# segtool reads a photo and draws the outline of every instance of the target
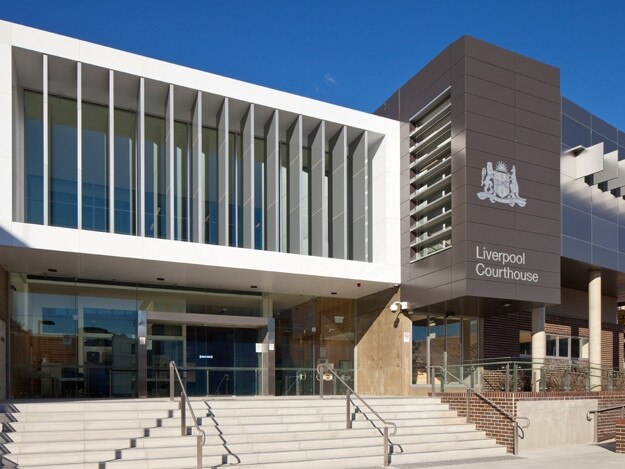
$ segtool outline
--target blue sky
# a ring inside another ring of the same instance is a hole
[[[625,130],[625,1],[542,0],[458,1],[441,0],[423,1],[366,0],[354,1],[326,0],[304,1],[166,1],[70,0],[64,1],[4,0],[0,9],[0,18],[258,84],[366,111],[372,111],[448,44],[463,34],[469,34],[561,68],[562,94],[618,127]]]

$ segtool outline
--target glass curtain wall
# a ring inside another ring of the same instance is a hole
[[[412,337],[412,384],[425,384],[429,383],[428,372],[428,366],[450,366],[449,371],[457,376],[465,375],[469,370],[463,370],[460,365],[477,361],[479,357],[478,342],[478,318],[467,316],[458,317],[450,316],[421,315],[415,314],[413,318]]]
[[[279,148],[280,171],[279,178],[279,227],[280,235],[279,239],[280,243],[280,252],[288,252],[288,188],[289,190],[288,180],[289,162],[288,151],[286,143],[281,142]]]
[[[146,115],[145,120],[145,235],[149,237],[166,238],[166,221],[167,217],[166,196],[166,119],[157,117]]]
[[[320,363],[331,363],[344,380],[349,383],[353,383],[353,354],[355,342],[355,312],[353,300],[326,298],[315,298],[300,304],[274,312],[276,324],[276,395],[309,395],[319,392],[319,385],[316,379],[316,366]],[[333,380],[324,383],[324,393],[341,394],[345,391],[340,383]]]
[[[82,107],[82,225],[83,229],[98,231],[108,231],[109,191],[108,170],[109,166],[108,143],[109,112],[107,107],[99,105],[83,102]]]
[[[301,198],[302,242],[302,249],[301,254],[309,255],[310,249],[309,245],[310,241],[309,231],[310,221],[310,204],[311,200],[309,195],[310,173],[310,151],[308,147],[304,147],[302,150],[302,163],[301,186]]]
[[[115,181],[115,232],[132,235],[136,234],[136,133],[137,128],[136,113],[115,108],[114,121],[114,155],[115,163],[114,167]]]
[[[243,244],[243,206],[242,208],[243,192],[242,161],[242,135],[231,132],[229,135],[229,193],[229,230],[230,246],[241,247]]]
[[[254,248],[260,250],[264,249],[264,216],[265,172],[266,150],[266,143],[264,139],[255,137],[254,159],[255,157],[254,166]]]
[[[77,107],[76,100],[54,96],[49,96],[49,223],[54,226],[77,228]]]
[[[218,244],[218,202],[219,198],[218,185],[218,163],[217,130],[212,128],[202,127],[202,151],[205,161],[204,189],[205,197],[205,242],[211,244]]]
[[[109,287],[80,285],[73,282],[51,282],[43,280],[25,280],[22,275],[11,274],[11,283],[14,287],[11,296],[11,382],[12,386],[11,393],[14,398],[24,397],[105,396],[136,396],[136,350],[137,310],[134,292],[112,291]]]
[[[174,239],[188,241],[189,213],[189,199],[188,195],[189,183],[189,124],[183,122],[175,121],[174,124],[174,218]]]
[[[43,206],[44,202],[43,191],[43,95],[38,92],[24,91],[24,154],[25,214],[24,219],[26,223],[43,224]]]

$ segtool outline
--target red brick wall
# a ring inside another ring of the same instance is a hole
[[[625,453],[625,419],[620,419],[616,421],[616,433],[615,437],[616,449],[616,453]]]
[[[531,331],[531,311],[484,317],[483,325],[484,329],[483,340],[484,359],[490,359],[506,357],[519,357],[519,334],[520,330]],[[619,368],[623,366],[624,341],[623,326],[603,322],[602,327],[602,362],[604,366],[610,366]],[[557,316],[547,314],[545,328],[546,334],[557,334],[571,336],[588,337],[588,322],[581,319]]]
[[[528,392],[518,393],[486,392],[482,394],[514,416],[516,413],[516,402],[523,401],[598,399],[598,409],[618,405],[625,405],[625,392],[550,392],[544,393]],[[477,429],[485,432],[489,438],[494,438],[498,444],[506,445],[508,452],[513,452],[513,425],[511,421],[476,394],[472,394],[470,405],[470,422],[475,424]],[[599,442],[614,437],[616,433],[616,421],[621,414],[618,410],[598,414],[597,429],[597,436]],[[459,416],[466,417],[467,403],[466,393],[445,393],[437,395],[443,403],[449,404],[451,409],[457,411]]]

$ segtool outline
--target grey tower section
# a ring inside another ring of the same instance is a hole
[[[401,197],[402,299],[421,306],[468,296],[509,299],[539,303],[560,303],[560,90],[558,69],[464,35],[452,44],[395,93],[378,110],[376,114],[402,121],[401,140]],[[451,94],[452,247],[415,261],[410,261],[411,218],[410,213],[410,119],[449,87]],[[482,170],[490,163],[495,166],[501,161],[510,170],[515,167],[520,196],[528,200],[524,208],[480,199]],[[525,255],[525,264],[513,268],[538,274],[538,282],[479,276],[475,269],[480,262],[486,267],[503,268],[502,263],[478,259],[478,251],[483,250]]]

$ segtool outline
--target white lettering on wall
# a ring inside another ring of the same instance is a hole
[[[515,254],[503,251],[498,251],[490,250],[482,246],[476,246],[476,258],[491,263],[497,263],[502,266],[493,266],[487,265],[483,262],[478,262],[475,268],[476,274],[481,277],[498,278],[507,280],[522,281],[533,283],[539,282],[539,273],[518,269],[513,266],[524,266],[526,262],[526,253]]]

